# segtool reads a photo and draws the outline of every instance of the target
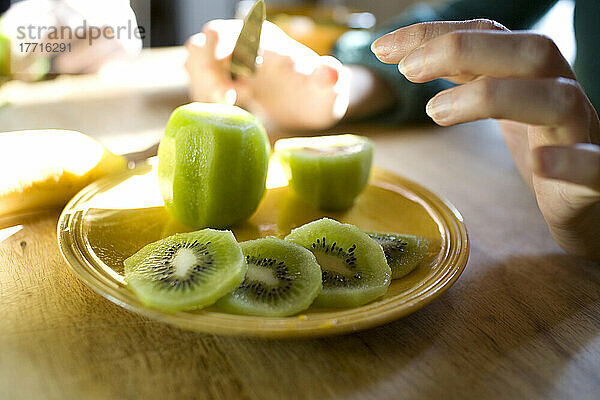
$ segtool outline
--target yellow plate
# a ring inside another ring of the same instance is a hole
[[[291,228],[325,216],[356,225],[363,230],[408,233],[426,237],[431,243],[429,253],[424,262],[414,271],[403,279],[394,280],[383,298],[361,307],[348,309],[329,309],[311,308],[301,315],[284,318],[271,318],[226,314],[214,308],[191,312],[168,313],[145,307],[127,288],[123,276],[123,261],[148,243],[186,229],[171,219],[164,208],[159,192],[156,174],[156,159],[134,169],[102,179],[88,186],[70,201],[61,215],[58,226],[58,241],[62,254],[74,273],[96,292],[117,304],[139,314],[184,328],[206,333],[274,337],[320,336],[344,333],[368,328],[388,322],[416,311],[429,303],[444,292],[457,280],[467,263],[469,244],[466,229],[461,216],[455,207],[413,182],[388,172],[375,169],[368,186],[352,208],[344,212],[327,213],[311,209],[295,199],[283,182],[277,168],[270,168],[267,193],[258,210],[247,222],[233,230],[239,241],[272,235],[286,235]]]

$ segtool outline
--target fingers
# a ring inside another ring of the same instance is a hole
[[[213,60],[222,60],[228,57],[232,52],[240,32],[242,24],[241,20],[213,20],[205,24],[201,32],[190,37],[185,44],[185,46],[189,52],[194,51],[200,52],[205,58]]]
[[[373,42],[371,48],[375,55],[384,63],[398,63],[412,51],[429,41],[433,39],[454,31],[467,30],[495,30],[508,31],[508,29],[494,21],[486,19],[476,19],[474,20],[460,21],[430,22],[420,23],[401,28],[385,35]]]
[[[218,37],[216,32],[212,31],[198,33],[192,36],[186,41],[185,46],[188,52],[188,62],[192,57],[195,64],[202,64],[209,65],[214,64],[216,59],[215,56]]]
[[[461,31],[452,32],[435,38],[414,50],[400,61],[398,68],[407,79],[414,82],[424,82],[443,77],[477,76],[510,77],[553,77],[560,76],[575,79],[574,73],[553,41],[546,36],[525,32],[485,31]]]
[[[560,127],[575,125],[588,119],[587,99],[581,88],[575,80],[563,78],[529,79],[494,78],[484,77],[468,83],[440,92],[429,101],[426,107],[427,114],[437,123],[444,126],[488,118],[507,119],[528,124]]]
[[[350,93],[350,72],[348,68],[343,66],[341,62],[335,58],[330,56],[322,56],[320,59],[321,63],[315,70],[313,74],[315,78],[314,81],[318,82],[321,91],[333,91],[334,100],[330,115],[333,120],[338,121],[343,118],[347,111],[349,105]]]
[[[191,37],[186,43],[186,47],[188,51],[188,55],[185,66],[190,78],[190,94],[193,101],[214,102],[232,104],[236,103],[238,95],[234,87],[228,71],[227,61],[217,58],[219,39],[218,32],[205,26],[204,31]]]
[[[188,51],[194,51],[200,49],[204,49],[206,45],[207,40],[205,32],[201,32],[191,36],[185,43],[185,46]]]
[[[533,171],[539,176],[552,179],[556,179],[588,187],[589,188],[600,192],[600,146],[589,144],[579,144],[572,146],[548,146],[538,147],[532,150],[531,162]]]
[[[319,58],[320,63],[318,64],[313,72],[314,79],[312,80],[317,86],[322,88],[324,87],[326,88],[334,86],[338,81],[342,67],[341,62],[335,58],[330,56],[323,56]]]
[[[203,27],[202,32],[207,35],[207,50],[211,50],[211,54],[218,60],[222,60],[228,58],[232,53],[243,24],[243,21],[235,19],[229,20],[213,20],[209,22]],[[210,42],[210,40],[214,40],[214,42]]]

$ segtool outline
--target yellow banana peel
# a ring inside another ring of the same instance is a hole
[[[0,216],[38,209],[62,207],[83,187],[103,176],[126,168],[128,162],[124,157],[113,154],[97,141],[79,132],[64,130],[28,130],[28,131],[0,132]]]

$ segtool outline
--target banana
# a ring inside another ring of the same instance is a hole
[[[0,190],[0,216],[37,209],[62,207],[83,187],[103,176],[126,168],[128,162],[124,157],[113,154],[99,142],[79,132],[64,130],[30,130],[26,131],[0,132]]]

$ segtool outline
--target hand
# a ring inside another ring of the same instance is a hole
[[[97,72],[101,66],[110,60],[126,55],[138,53],[142,47],[142,41],[129,29],[137,29],[136,17],[128,2],[85,2],[29,0],[16,3],[2,16],[2,34],[11,39],[13,52],[11,55],[12,77],[16,79],[31,80],[39,79],[48,72],[60,74],[67,73],[84,73]],[[29,49],[28,43],[37,43],[34,48],[24,52],[20,46]],[[52,58],[52,70],[49,72],[50,58]],[[125,32],[120,31],[123,26],[128,28]]]
[[[505,139],[519,169],[534,191],[541,211],[555,240],[567,251],[600,260],[600,124],[595,110],[578,83],[572,70],[553,42],[548,37],[528,32],[511,32],[496,22],[485,20],[472,20],[461,22],[437,22],[416,24],[384,35],[373,43],[372,49],[380,60],[387,63],[399,63],[398,69],[412,82],[424,82],[439,78],[449,79],[462,85],[437,93],[427,104],[426,111],[437,124],[445,126],[486,118],[499,118]]]
[[[194,101],[229,103],[239,105],[267,120],[267,122],[288,129],[324,129],[338,122],[344,115],[348,106],[348,85],[347,70],[333,57],[320,56],[305,46],[293,40],[274,24],[266,21],[263,26],[259,53],[263,62],[258,64],[255,74],[247,78],[242,77],[232,80],[229,71],[231,55],[242,25],[241,20],[214,20],[205,25],[202,32],[191,37],[187,42],[188,58],[185,65],[190,77],[190,95]]]

